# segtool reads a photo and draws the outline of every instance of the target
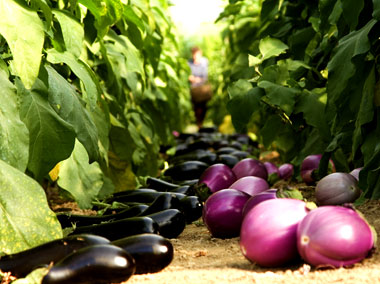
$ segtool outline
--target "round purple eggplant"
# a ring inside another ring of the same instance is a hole
[[[246,193],[252,196],[269,189],[269,185],[268,185],[267,181],[262,178],[255,176],[246,176],[239,179],[229,186],[229,188],[235,189]]]
[[[255,176],[260,177],[266,180],[267,180],[268,176],[267,170],[264,165],[263,163],[258,160],[250,158],[245,158],[237,163],[232,169],[237,179],[247,176]]]

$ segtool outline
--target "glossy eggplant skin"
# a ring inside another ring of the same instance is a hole
[[[164,210],[173,208],[174,209],[180,209],[181,207],[180,201],[178,197],[173,193],[173,194],[169,193],[165,193],[165,194],[160,195],[150,204],[148,208],[139,214],[139,216],[144,216]]]
[[[133,235],[144,233],[158,233],[158,224],[151,218],[144,216],[140,216],[138,217],[134,217],[98,224],[87,226],[76,227],[73,232],[73,234],[82,234],[84,233],[97,235],[105,237],[111,241]]]
[[[101,284],[116,283],[128,280],[134,273],[136,268],[135,262],[132,256],[123,249],[115,245],[109,244],[105,244],[101,245],[95,245],[83,248],[67,256],[53,266],[42,280],[41,284],[66,284],[70,283],[81,284]]]
[[[70,227],[74,224],[78,227],[83,226],[87,226],[104,222],[114,221],[137,216],[148,208],[148,206],[143,204],[137,204],[121,211],[117,213],[99,216],[78,215],[74,214],[57,214],[57,218],[63,228]]]
[[[136,269],[135,274],[155,273],[160,271],[169,265],[172,261],[174,252],[172,243],[166,238],[162,236],[155,234],[141,234],[120,239],[112,242],[112,244],[118,246],[122,248],[130,254],[135,260],[136,265]]]
[[[233,168],[240,160],[239,158],[231,154],[221,154],[220,156],[219,154],[217,161],[220,163],[222,163],[230,167],[231,168]]]
[[[158,191],[170,191],[175,189],[179,187],[179,185],[177,184],[171,183],[158,178],[150,177],[148,177],[146,181],[146,184],[148,188],[154,189]]]
[[[198,197],[199,196],[186,196],[185,198],[181,199],[181,212],[184,214],[186,222],[187,223],[189,224],[199,219],[202,215],[203,205],[200,201]]]
[[[152,218],[158,225],[158,233],[162,236],[166,238],[175,238],[179,236],[183,231],[185,229],[186,223],[185,217],[183,213],[177,209],[167,209],[162,211],[147,215],[147,217]]]
[[[164,173],[164,175],[171,178],[176,181],[182,181],[194,179],[198,179],[203,172],[209,167],[209,165],[203,162],[197,161],[188,161],[169,167]]]
[[[110,241],[104,237],[87,234],[73,235],[63,238],[51,241],[27,250],[14,254],[2,256],[0,259],[0,270],[4,272],[11,272],[12,275],[18,277],[24,277],[36,268],[48,266],[51,262],[55,263],[71,253],[88,246],[93,245],[110,243]]]

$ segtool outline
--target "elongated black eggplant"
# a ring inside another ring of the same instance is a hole
[[[136,269],[135,274],[155,273],[160,271],[169,265],[172,261],[174,252],[172,243],[166,238],[162,236],[155,234],[140,234],[113,241],[112,244],[118,246],[122,248],[126,251],[135,259]]]
[[[173,190],[179,187],[179,185],[177,184],[171,183],[158,178],[150,177],[148,177],[146,181],[146,184],[148,188],[154,189],[158,191],[168,191]]]
[[[164,192],[159,192],[155,191],[149,192],[141,192],[137,191],[135,192],[126,192],[126,194],[122,194],[122,192],[119,192],[119,194],[111,197],[106,200],[107,203],[117,202],[121,203],[132,202],[145,203],[150,203],[154,201],[158,196],[164,194]]]
[[[117,213],[99,216],[80,215],[74,214],[57,214],[57,218],[63,228],[70,227],[74,225],[78,227],[81,226],[86,226],[95,224],[99,224],[103,222],[107,222],[112,221],[119,220],[131,217],[135,217],[147,209],[150,206],[143,204],[137,204],[132,206]]]
[[[24,277],[36,268],[48,266],[51,262],[55,263],[56,262],[73,252],[88,246],[98,244],[106,244],[111,242],[107,239],[100,236],[85,234],[73,235],[45,243],[30,249],[19,252],[19,253],[2,256],[0,259],[0,270],[4,272],[11,272],[12,275],[18,277]]]
[[[180,193],[187,195],[191,195],[189,194],[193,191],[191,191],[190,185],[184,185],[180,186],[174,189],[169,191],[169,192]]]
[[[152,218],[144,216],[140,216],[138,217],[132,217],[114,221],[98,224],[87,226],[76,227],[72,234],[81,234],[85,233],[89,234],[93,234],[105,237],[111,241],[133,235],[144,233],[158,233],[158,225]]]
[[[248,157],[249,155],[249,153],[245,151],[244,151],[239,150],[235,151],[231,153],[230,154],[237,157],[240,160]]]
[[[203,162],[197,161],[188,161],[169,167],[164,173],[164,175],[169,177],[176,181],[182,181],[192,179],[198,179],[201,175],[209,166],[209,165]]]
[[[81,284],[101,284],[116,283],[126,281],[135,273],[136,267],[133,257],[124,249],[115,245],[109,244],[105,244],[101,245],[94,245],[83,248],[69,255],[54,265],[44,277],[42,280],[42,284],[66,284],[70,283]]]
[[[218,159],[217,159],[219,163],[222,163],[232,168],[240,161],[239,158],[233,155],[229,154],[220,154],[222,155],[218,155]]]
[[[186,223],[191,223],[197,220],[202,216],[203,204],[202,204],[197,196],[186,196],[186,197],[180,200],[181,207],[181,211],[184,215],[185,217]]]
[[[182,233],[185,228],[186,224],[185,216],[180,210],[176,209],[168,209],[148,215],[146,217],[152,218],[158,225],[158,233],[166,238],[176,238]]]
[[[228,146],[227,147],[223,147],[219,148],[216,152],[216,154],[220,155],[223,154],[231,154],[233,152],[238,150],[238,149]]]
[[[213,143],[211,139],[207,139],[206,137],[202,137],[200,138],[199,138],[190,143],[180,144],[176,147],[176,155],[182,155],[193,151],[198,149],[202,149],[205,150],[211,147],[212,147]]]
[[[176,156],[173,157],[168,160],[169,164],[173,165],[181,163],[187,161],[199,161],[204,162],[210,165],[214,163],[217,157],[217,155],[213,152],[209,150],[205,150],[199,149],[182,155]]]
[[[167,193],[159,195],[157,197],[149,206],[148,208],[139,214],[139,216],[144,216],[161,211],[167,209],[180,209],[181,207],[180,200],[177,196],[181,195],[179,194],[181,193],[171,193],[167,192]],[[184,198],[186,195],[182,194]]]
[[[144,193],[149,193],[156,192],[156,190],[152,188],[137,188],[139,189],[126,190],[114,193],[112,196],[113,197],[124,196],[129,194]]]

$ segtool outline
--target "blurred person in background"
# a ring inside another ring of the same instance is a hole
[[[202,127],[203,122],[206,114],[208,101],[212,98],[212,90],[211,86],[208,81],[208,59],[203,56],[200,48],[196,46],[191,49],[192,58],[188,62],[189,66],[191,70],[191,74],[189,77],[191,95],[196,121],[196,123],[199,128]]]

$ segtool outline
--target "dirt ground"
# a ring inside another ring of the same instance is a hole
[[[298,284],[335,283],[353,284],[370,283],[380,283],[380,253],[376,250],[371,257],[349,268],[331,269],[316,269],[302,262],[292,266],[273,269],[263,268],[249,262],[242,254],[239,247],[239,238],[225,239],[218,239],[212,237],[203,223],[199,221],[186,227],[183,233],[177,238],[171,240],[175,249],[174,258],[171,264],[161,272],[153,274],[137,275],[132,276],[129,280],[122,283],[149,283],[162,284],[171,283],[179,284],[183,283],[190,284],[232,283],[236,284],[245,283],[265,284],[270,283]],[[370,224],[375,227],[376,231],[380,233],[380,201],[371,201],[357,207],[365,216]]]

